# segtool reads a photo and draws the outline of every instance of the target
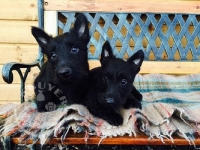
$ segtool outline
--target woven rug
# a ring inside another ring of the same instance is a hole
[[[100,143],[102,139],[117,136],[122,136],[126,134],[137,136],[138,131],[145,134],[150,138],[158,138],[162,140],[165,138],[171,139],[173,144],[173,135],[177,135],[188,140],[189,144],[194,144],[193,142],[195,135],[199,135],[200,127],[200,74],[177,76],[157,74],[148,74],[146,75],[137,75],[134,84],[137,89],[142,93],[143,97],[142,105],[143,109],[142,110],[136,109],[122,109],[121,113],[124,119],[123,125],[116,127],[109,124],[103,120],[92,116],[84,106],[80,105],[73,105],[58,109],[54,111],[42,113],[37,112],[36,105],[34,102],[26,102],[22,104],[7,104],[0,106],[0,110],[1,138],[2,138],[20,133],[21,142],[31,138],[36,142],[36,141],[40,140],[43,145],[49,138],[54,137],[61,136],[61,140],[68,136],[67,135],[70,128],[76,133],[82,132],[86,133],[85,141],[93,135],[101,137],[99,143]]]

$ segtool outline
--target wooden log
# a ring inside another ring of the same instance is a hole
[[[38,8],[37,1],[35,0],[4,0],[0,0],[1,8],[0,16],[0,20],[27,20],[25,21],[30,20],[28,21],[33,20],[31,21],[36,20],[34,21],[38,20],[38,14],[37,12]]]
[[[180,13],[199,14],[200,12],[200,1],[194,1],[190,0],[186,1],[174,0],[153,0],[146,2],[148,1],[142,0],[117,0],[119,1],[113,0],[108,0],[110,1],[104,0],[97,0],[93,1],[83,0],[67,0],[69,1],[61,0],[56,0],[58,1],[50,0],[46,0],[44,4],[44,9],[47,10],[71,11],[80,12],[126,12],[147,13]]]
[[[31,26],[38,26],[38,25],[37,21],[22,21],[0,20],[0,39],[0,43],[13,43],[20,44],[25,43],[36,44],[36,40],[34,38],[31,33]]]
[[[38,45],[36,44],[5,44],[1,44],[0,42],[0,54],[4,57],[0,57],[0,64],[4,64],[10,62],[15,62],[26,63],[30,63],[34,62],[37,58],[38,54]]]
[[[1,100],[0,98],[0,103],[2,103],[6,101],[7,101],[7,103],[15,101],[17,102],[17,100],[20,104],[20,84],[0,84],[0,94]],[[25,94],[26,100],[28,99],[32,99],[32,98],[34,95],[34,89],[33,85],[29,84],[26,84],[25,87],[26,87]]]

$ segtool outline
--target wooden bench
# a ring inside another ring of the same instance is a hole
[[[43,0],[38,0],[38,5],[39,27],[43,29],[48,33],[54,36],[69,30],[75,19],[76,14],[80,12],[85,13],[90,23],[91,40],[88,46],[89,50],[89,60],[90,68],[98,67],[100,64],[98,60],[102,45],[107,38],[111,43],[111,45],[115,50],[114,54],[118,57],[126,59],[136,51],[141,48],[145,53],[145,59],[140,72],[141,74],[154,73],[160,73],[178,75],[197,73],[200,73],[200,63],[198,62],[200,58],[200,40],[200,14],[200,1],[158,0],[153,0],[149,1],[141,0],[97,0],[93,1],[83,0]],[[3,69],[3,78],[8,83],[12,83],[12,71],[16,69],[19,73],[22,81],[21,92],[21,101],[24,101],[24,94],[25,81],[28,74],[32,67],[41,67],[44,58],[39,49],[39,54],[36,62],[29,64],[7,63]],[[150,140],[144,135],[139,135],[136,137],[125,136],[121,137],[107,138],[101,142],[101,144],[114,145],[164,145],[160,139],[154,139]],[[63,142],[65,144],[85,144],[84,134],[75,134],[71,133]],[[181,138],[175,137],[173,145],[187,145],[189,144],[187,140]],[[100,138],[92,135],[87,142],[87,144],[98,144]],[[58,144],[61,140],[58,138],[54,138],[46,142],[50,144]],[[15,137],[10,140],[15,144],[20,144],[18,138]],[[165,139],[165,145],[172,145],[171,140]],[[25,74],[22,74],[20,68],[27,68]],[[197,145],[200,145],[200,140],[197,139],[193,142]],[[31,144],[33,140],[29,140],[27,144]]]

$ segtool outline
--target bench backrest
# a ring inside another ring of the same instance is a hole
[[[58,1],[51,0],[47,0],[43,3],[44,11],[44,27],[45,31],[55,36],[64,32],[68,31],[73,24],[78,13],[80,12],[85,14],[90,24],[90,29],[91,39],[88,45],[89,50],[88,54],[90,66],[91,69],[100,65],[98,60],[100,55],[102,46],[105,40],[109,40],[116,56],[120,58],[126,59],[138,50],[141,49],[145,52],[145,60],[142,66],[140,73],[163,73],[180,75],[181,74],[200,73],[200,66],[198,62],[200,58],[200,14],[200,2],[196,1],[162,0],[159,1],[155,0],[150,1],[140,0],[97,0],[93,1],[83,0],[56,0]]]

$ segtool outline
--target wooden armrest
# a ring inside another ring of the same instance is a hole
[[[84,133],[77,133],[75,134],[71,131],[66,137],[65,139],[64,139],[62,144],[68,145],[79,144],[85,144],[98,145],[99,143],[105,145],[190,145],[190,144],[186,139],[178,137],[173,137],[173,141],[172,143],[171,139],[164,139],[164,143],[159,139],[157,138],[153,139],[149,139],[146,135],[142,134],[138,134],[136,137],[132,136],[124,135],[125,136],[111,137],[113,138],[107,137],[105,140],[104,138],[101,142],[101,138],[96,136],[90,136],[86,142],[84,137],[85,137]],[[33,140],[28,140],[25,142],[20,142],[20,141],[19,137],[14,137],[13,136],[12,141],[14,144],[32,144],[33,142]],[[51,138],[45,143],[48,144],[61,144],[61,138]],[[200,139],[198,138],[194,140],[195,145],[200,145]],[[40,141],[39,141],[35,144],[40,144]]]

